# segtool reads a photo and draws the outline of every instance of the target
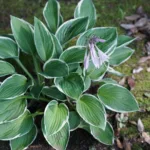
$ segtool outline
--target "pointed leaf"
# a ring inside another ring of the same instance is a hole
[[[48,77],[52,78],[50,77],[60,77],[67,76],[69,71],[69,67],[68,66],[64,61],[57,59],[51,59],[49,60],[45,63],[43,68],[44,72],[44,75],[45,73]]]
[[[12,58],[18,58],[19,54],[19,50],[16,43],[11,39],[9,38],[0,36],[0,57],[1,59]]]
[[[91,28],[95,25],[96,21],[96,9],[92,1],[93,0],[81,0],[78,4],[75,10],[74,16],[75,18],[82,17],[88,17],[88,23],[87,27],[90,28]]]
[[[27,110],[25,113],[15,120],[10,122],[5,122],[7,123],[0,124],[0,140],[11,140],[22,136],[26,134],[32,129],[33,125],[33,119],[29,111]]]
[[[89,94],[86,94],[82,96],[77,102],[77,111],[79,114],[83,119],[85,121],[89,124],[93,126],[99,127],[100,128],[105,129],[106,123],[106,114],[105,110],[103,106],[98,99],[94,96]]]
[[[122,48],[118,48],[114,50],[114,51],[110,56],[110,57],[109,61],[110,65],[116,66],[121,64],[128,60],[132,55],[134,52],[135,51],[130,48],[126,47],[120,47]]]
[[[139,109],[138,105],[133,95],[125,88],[121,86],[116,84],[111,84],[111,83],[109,84],[105,84],[98,89],[98,96],[99,98],[107,108],[113,111],[118,112],[131,112],[138,111]]]
[[[34,38],[35,44],[39,57],[44,61],[46,61],[52,57],[53,51],[53,43],[52,38],[50,33],[46,27],[39,19],[35,18],[35,25]]]
[[[86,76],[84,79],[85,87],[84,88],[84,92],[88,90],[89,89],[91,85],[91,81],[90,77]]]
[[[24,94],[28,88],[29,87],[29,83],[27,82],[27,78],[25,76],[17,74],[16,74],[12,75],[12,76],[8,78],[3,81],[0,87],[0,99],[12,99],[19,96]]]
[[[66,62],[67,63],[80,63],[84,61],[85,51],[86,53],[86,47],[78,46],[74,46],[72,47],[71,47],[67,49],[61,54],[60,59]]]
[[[48,2],[47,2],[43,11],[43,14],[47,24],[49,28],[52,33],[55,33],[59,25],[60,21],[60,8],[59,3],[55,0],[48,0]]]
[[[25,112],[25,111],[27,107],[27,101],[24,99],[14,98],[16,99],[8,100],[9,101],[4,100],[0,100],[0,124],[3,124],[1,123],[12,121],[16,119]]]
[[[116,70],[111,67],[108,67],[108,71],[107,69],[108,73],[121,77],[124,77],[126,75],[124,74],[123,74],[120,72]]]
[[[58,29],[56,33],[56,36],[62,45],[66,43],[67,42],[81,33],[83,33],[86,29],[88,19],[89,18],[86,17],[82,18],[72,19],[62,24]]]
[[[105,130],[103,130],[97,127],[91,126],[90,127],[91,133],[95,139],[96,139],[100,142],[106,145],[112,145],[114,142],[114,132],[112,126],[107,122]]]
[[[55,84],[58,89],[65,94],[72,98],[77,100],[82,93],[84,89],[84,84],[83,80],[80,75],[79,75],[76,73],[71,73],[70,75],[63,78],[56,78],[55,80]]]
[[[15,72],[15,68],[9,63],[4,61],[0,61],[0,77],[2,77],[8,75],[16,73]]]
[[[26,134],[22,136],[17,138],[10,141],[10,144],[11,150],[18,150],[23,149],[21,150],[28,148],[28,146],[32,144],[34,141],[37,135],[37,129],[35,125],[34,125],[30,131]]]
[[[44,122],[46,133],[47,135],[51,135],[56,133],[62,129],[68,120],[69,116],[69,114],[68,109],[66,105],[61,103],[62,104],[58,104],[58,102],[54,100],[50,102],[49,103],[45,109],[44,116]]]
[[[23,20],[13,16],[11,16],[11,28],[15,39],[17,43],[23,52],[24,52],[28,54],[34,54],[36,50],[34,43],[33,30],[30,24],[27,22]]]

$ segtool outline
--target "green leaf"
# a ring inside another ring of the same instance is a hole
[[[69,67],[68,66],[64,61],[57,59],[51,59],[49,60],[45,63],[43,68],[44,72],[44,74],[45,74],[50,78],[56,77],[60,77],[67,76],[69,71]]]
[[[56,88],[58,87],[53,86],[49,87],[45,86],[42,91],[43,94],[51,98],[53,98],[57,100],[64,101],[66,100],[66,96],[61,92]]]
[[[35,25],[34,38],[35,44],[39,57],[44,61],[46,61],[52,57],[53,51],[53,43],[52,38],[50,33],[46,27],[39,19],[35,18]]]
[[[80,66],[79,63],[70,63],[72,64],[68,64],[69,68],[69,73],[74,72],[76,72],[77,71],[79,66]]]
[[[29,84],[27,81],[27,78],[25,76],[17,74],[12,75],[11,77],[9,77],[3,81],[0,87],[0,99],[12,99],[19,96],[24,94],[30,85]]]
[[[11,39],[9,38],[0,36],[0,57],[1,59],[12,58],[18,58],[19,56],[19,50],[16,43]]]
[[[117,81],[116,81],[111,78],[105,78],[99,81],[101,85],[109,83],[116,84],[118,84]]]
[[[124,35],[119,35],[118,38],[117,44],[117,48],[120,48],[126,46],[135,40],[135,39],[132,38],[132,37]]]
[[[131,112],[138,111],[139,109],[138,105],[133,95],[125,88],[119,85],[115,84],[106,84],[102,86],[98,89],[98,96],[99,98],[107,108],[113,111],[118,112]]]
[[[17,138],[10,141],[10,144],[11,150],[22,150],[28,148],[28,146],[32,144],[34,141],[37,135],[37,129],[35,125],[34,125],[30,131],[26,134],[22,136]]]
[[[59,3],[55,0],[48,0],[48,2],[47,2],[43,11],[43,14],[47,24],[49,28],[52,33],[55,33],[59,25],[60,21],[60,8]]]
[[[23,20],[13,16],[11,16],[11,28],[15,39],[17,43],[23,52],[27,53],[28,54],[33,54],[37,51],[36,50],[34,43],[33,30],[30,24],[27,22]]]
[[[100,142],[106,145],[112,145],[114,142],[114,132],[112,127],[107,121],[106,128],[103,130],[97,127],[91,126],[90,127],[91,133],[95,139],[96,139]]]
[[[95,25],[96,21],[96,9],[92,1],[93,0],[81,0],[78,4],[75,10],[74,16],[75,18],[82,17],[88,17],[88,23],[87,27],[90,28],[91,28]]]
[[[77,45],[83,46],[87,46],[88,42],[87,44],[88,40],[89,40],[94,36],[98,37],[102,39],[107,40],[103,43],[97,43],[98,48],[104,52],[111,53],[112,53],[117,45],[117,33],[116,28],[110,27],[96,27],[98,28],[94,28],[90,29],[83,33],[77,41]]]
[[[70,131],[73,131],[77,129],[80,124],[80,116],[76,113],[78,112],[72,111],[70,112],[69,113],[69,119]]]
[[[68,76],[63,78],[56,78],[55,81],[54,81],[57,88],[66,95],[72,98],[77,100],[82,93],[84,89],[84,84],[83,80],[80,75],[79,75],[76,73],[72,73]]]
[[[91,81],[90,77],[86,76],[84,79],[85,87],[84,88],[84,92],[88,90],[89,89],[91,85]]]
[[[15,73],[15,69],[10,63],[3,61],[0,60],[0,77],[2,77],[7,75],[14,74]]]
[[[100,65],[100,68],[95,68],[94,63],[93,65],[92,61],[90,61],[88,69],[86,71],[86,75],[90,77],[91,80],[96,80],[97,81],[101,79],[102,77],[103,79],[103,77],[107,71],[108,67],[108,63],[103,63],[101,67]]]
[[[62,45],[66,43],[71,40],[71,39],[75,37],[81,33],[83,33],[86,29],[88,19],[89,18],[86,17],[82,18],[72,19],[62,24],[58,29],[56,33],[56,36]]]
[[[115,50],[110,56],[110,57],[109,61],[110,65],[115,66],[117,66],[123,63],[129,59],[132,55],[134,52],[135,51],[130,48],[126,47],[121,47],[116,49]]]
[[[44,122],[46,133],[47,135],[51,135],[56,133],[62,129],[68,120],[69,116],[69,114],[68,109],[66,105],[61,103],[62,104],[58,104],[58,102],[54,100],[50,102],[49,102],[46,108],[45,107],[44,116]]]
[[[83,120],[89,124],[93,126],[99,127],[100,128],[105,129],[106,123],[106,113],[104,108],[100,101],[94,96],[89,94],[84,94],[77,102],[77,111]]]
[[[78,46],[75,46],[71,47],[67,49],[61,54],[60,59],[64,61],[69,64],[70,63],[82,63],[84,60],[85,53],[86,51],[86,47]]]
[[[108,68],[107,72],[114,75],[121,77],[125,76],[125,74],[123,74],[120,72],[116,70],[111,67],[108,67]]]
[[[32,129],[33,125],[33,119],[29,111],[27,109],[26,112],[18,118],[17,119],[10,122],[5,122],[7,123],[0,124],[0,140],[11,140],[22,136],[26,134]]]
[[[69,125],[67,122],[62,129],[58,132],[55,134],[51,135],[47,135],[45,129],[44,122],[43,120],[41,124],[42,128],[42,131],[45,138],[49,144],[50,145],[55,149],[60,150],[66,150],[67,145],[69,140],[70,133],[69,129]]]
[[[16,99],[8,100],[9,101],[3,100],[1,98],[0,103],[0,124],[3,124],[1,123],[12,121],[16,119],[25,112],[25,111],[27,107],[27,101],[24,99],[14,98]]]

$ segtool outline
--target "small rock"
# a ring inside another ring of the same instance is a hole
[[[140,18],[140,15],[134,14],[133,15],[125,17],[126,20],[131,21],[135,21]]]
[[[133,69],[133,74],[135,74],[139,73],[144,69],[141,67],[136,68],[138,69]]]
[[[147,24],[148,21],[147,18],[142,18],[138,20],[135,24],[136,27],[142,27]]]
[[[127,30],[129,30],[135,28],[135,25],[131,24],[121,24],[121,27]]]

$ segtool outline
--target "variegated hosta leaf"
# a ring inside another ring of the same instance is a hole
[[[77,41],[77,45],[83,46],[87,46],[90,39],[91,38],[94,36],[98,37],[102,39],[107,40],[103,43],[97,43],[98,48],[104,52],[109,53],[107,54],[111,54],[114,50],[117,45],[117,33],[116,28],[110,27],[96,27],[98,28],[94,28],[90,29],[83,33]]]
[[[84,90],[84,83],[82,77],[76,73],[71,73],[70,75],[63,78],[56,78],[55,80],[55,84],[58,89],[66,95],[76,100],[77,100]]]
[[[72,19],[62,24],[58,29],[56,33],[56,36],[62,45],[66,43],[73,38],[82,33],[86,30],[86,26],[87,26],[88,19],[87,17],[83,17],[83,18]]]
[[[51,87],[45,86],[42,91],[42,95],[43,94],[51,98],[62,101],[66,101],[66,96],[61,92],[56,88],[58,87],[52,86]]]
[[[114,75],[121,77],[125,76],[126,75],[116,70],[111,67],[108,67],[108,68],[107,72]]]
[[[117,48],[120,48],[126,46],[135,40],[135,39],[132,38],[132,37],[124,35],[119,35],[118,37]]]
[[[58,59],[51,59],[49,60],[45,63],[43,67],[44,73],[47,77],[47,78],[60,77],[67,76],[69,72],[69,68],[67,64],[63,61]]]
[[[112,83],[108,84],[105,84],[98,89],[98,96],[99,98],[106,107],[111,110],[117,112],[132,112],[137,111],[139,110],[138,103],[136,101],[135,97],[125,88],[121,86],[116,84],[111,84]]]
[[[80,117],[77,113],[76,111],[70,111],[69,114],[69,121],[70,131],[73,131],[77,129],[80,124]]]
[[[16,74],[12,75],[11,77],[9,77],[3,81],[0,87],[0,99],[6,100],[8,99],[12,99],[19,96],[24,94],[29,87],[30,85],[30,83],[28,82],[26,77],[22,75]]]
[[[47,24],[49,28],[52,33],[55,33],[59,25],[61,20],[60,19],[60,7],[58,2],[56,1],[58,0],[48,0],[48,2],[47,2],[43,11],[43,14]]]
[[[105,129],[106,123],[106,113],[104,108],[100,101],[94,96],[89,94],[86,94],[81,97],[80,98],[77,102],[77,111],[81,117],[85,121],[89,124],[93,126],[98,127],[102,129]]]
[[[5,101],[7,100],[2,100],[1,98],[0,103],[0,124],[6,122],[11,121],[18,118],[19,116],[23,114],[26,109],[27,105],[27,101],[24,99],[14,98],[16,99],[9,100]]]
[[[134,52],[134,50],[128,47],[119,47],[121,48],[116,48],[112,54],[111,53],[109,61],[110,65],[115,66],[117,66],[123,63],[129,59],[132,55]]]
[[[0,61],[0,77],[12,74],[16,73],[15,72],[15,68],[9,63],[5,61]]]
[[[85,51],[86,53],[86,47],[78,46],[75,46],[71,47],[67,49],[61,54],[60,59],[64,61],[69,64],[72,63],[80,63],[84,61]]]
[[[35,18],[35,22],[34,37],[35,44],[37,51],[38,54],[40,58],[44,61],[46,61],[52,57],[53,51],[54,47],[53,49],[53,44],[52,37],[50,33],[46,27],[39,19]]]
[[[26,112],[18,118],[10,122],[8,122],[0,124],[0,140],[11,140],[22,136],[26,134],[32,129],[33,125],[33,119],[29,111],[27,109]]]
[[[70,133],[69,129],[69,125],[68,122],[64,125],[62,129],[56,133],[52,135],[47,135],[45,128],[45,125],[43,119],[41,123],[42,125],[41,124],[42,128],[42,131],[45,138],[49,144],[50,145],[57,150],[66,150],[67,145],[69,140]]]
[[[0,36],[0,57],[1,59],[12,58],[18,58],[19,56],[19,50],[16,43],[10,38],[6,37],[4,37]]]
[[[85,87],[84,88],[84,92],[88,90],[90,88],[91,84],[91,80],[89,76],[85,76],[84,81]]]
[[[36,50],[34,43],[33,30],[31,25],[27,22],[22,19],[16,18],[18,17],[11,16],[11,28],[15,39],[17,43],[23,52],[27,53],[28,54],[33,54],[37,51]]]
[[[34,125],[30,131],[26,134],[22,136],[17,138],[10,141],[10,144],[11,150],[22,150],[28,148],[28,146],[32,144],[34,141],[37,135],[37,129],[35,125]]]
[[[88,17],[88,23],[87,27],[90,28],[91,28],[95,25],[96,21],[96,9],[92,1],[93,0],[81,0],[78,4],[75,10],[74,15],[75,18],[82,17]]]
[[[67,121],[68,123],[69,114],[67,106],[64,104],[63,103],[59,104],[58,103],[58,102],[54,100],[50,102],[49,102],[46,108],[45,109],[44,116],[44,120],[45,130],[47,135],[52,135],[56,133],[62,129],[66,123]]]
[[[90,127],[91,133],[95,139],[96,139],[100,142],[107,145],[112,145],[114,142],[114,132],[112,126],[111,127],[110,123],[107,122],[106,126],[107,127],[103,130],[97,127],[91,126]]]

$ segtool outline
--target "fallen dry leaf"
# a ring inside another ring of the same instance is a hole
[[[150,60],[150,56],[146,56],[148,57],[141,57],[138,63],[143,63],[147,61],[148,60]]]
[[[116,141],[116,145],[117,143],[118,148],[123,149],[123,145],[117,137]]]
[[[140,118],[139,117],[137,125],[138,129],[138,130],[141,134],[144,130],[144,126]]]
[[[133,15],[125,17],[126,20],[131,21],[135,21],[140,18],[140,15],[134,14]]]
[[[150,93],[146,93],[148,92],[144,93],[144,97],[145,96],[148,98],[150,98]]]
[[[132,90],[133,90],[135,86],[135,81],[133,77],[128,77],[127,81],[131,91]]]
[[[135,27],[142,27],[147,24],[148,20],[147,18],[143,18],[139,19],[135,24]]]
[[[119,82],[120,85],[123,86],[124,86],[126,81],[126,77],[123,77]]]
[[[146,45],[145,44],[147,54],[150,55],[150,42],[147,42]]]
[[[148,132],[142,132],[142,136],[145,142],[148,142],[146,143],[150,144],[150,134],[149,136]]]
[[[135,28],[135,25],[131,24],[121,24],[120,26],[125,29],[128,30]]]
[[[144,13],[143,7],[141,6],[139,6],[136,11],[137,13],[138,14],[143,15]]]
[[[148,73],[149,71],[150,73],[150,67],[149,67],[146,69]]]
[[[130,124],[138,126],[136,125],[138,124],[134,121],[129,121]]]
[[[141,72],[143,69],[142,67],[138,67],[137,69],[133,69],[133,74],[137,74]]]
[[[125,138],[124,139],[123,143],[124,149],[125,150],[131,150],[131,145],[129,141]]]

